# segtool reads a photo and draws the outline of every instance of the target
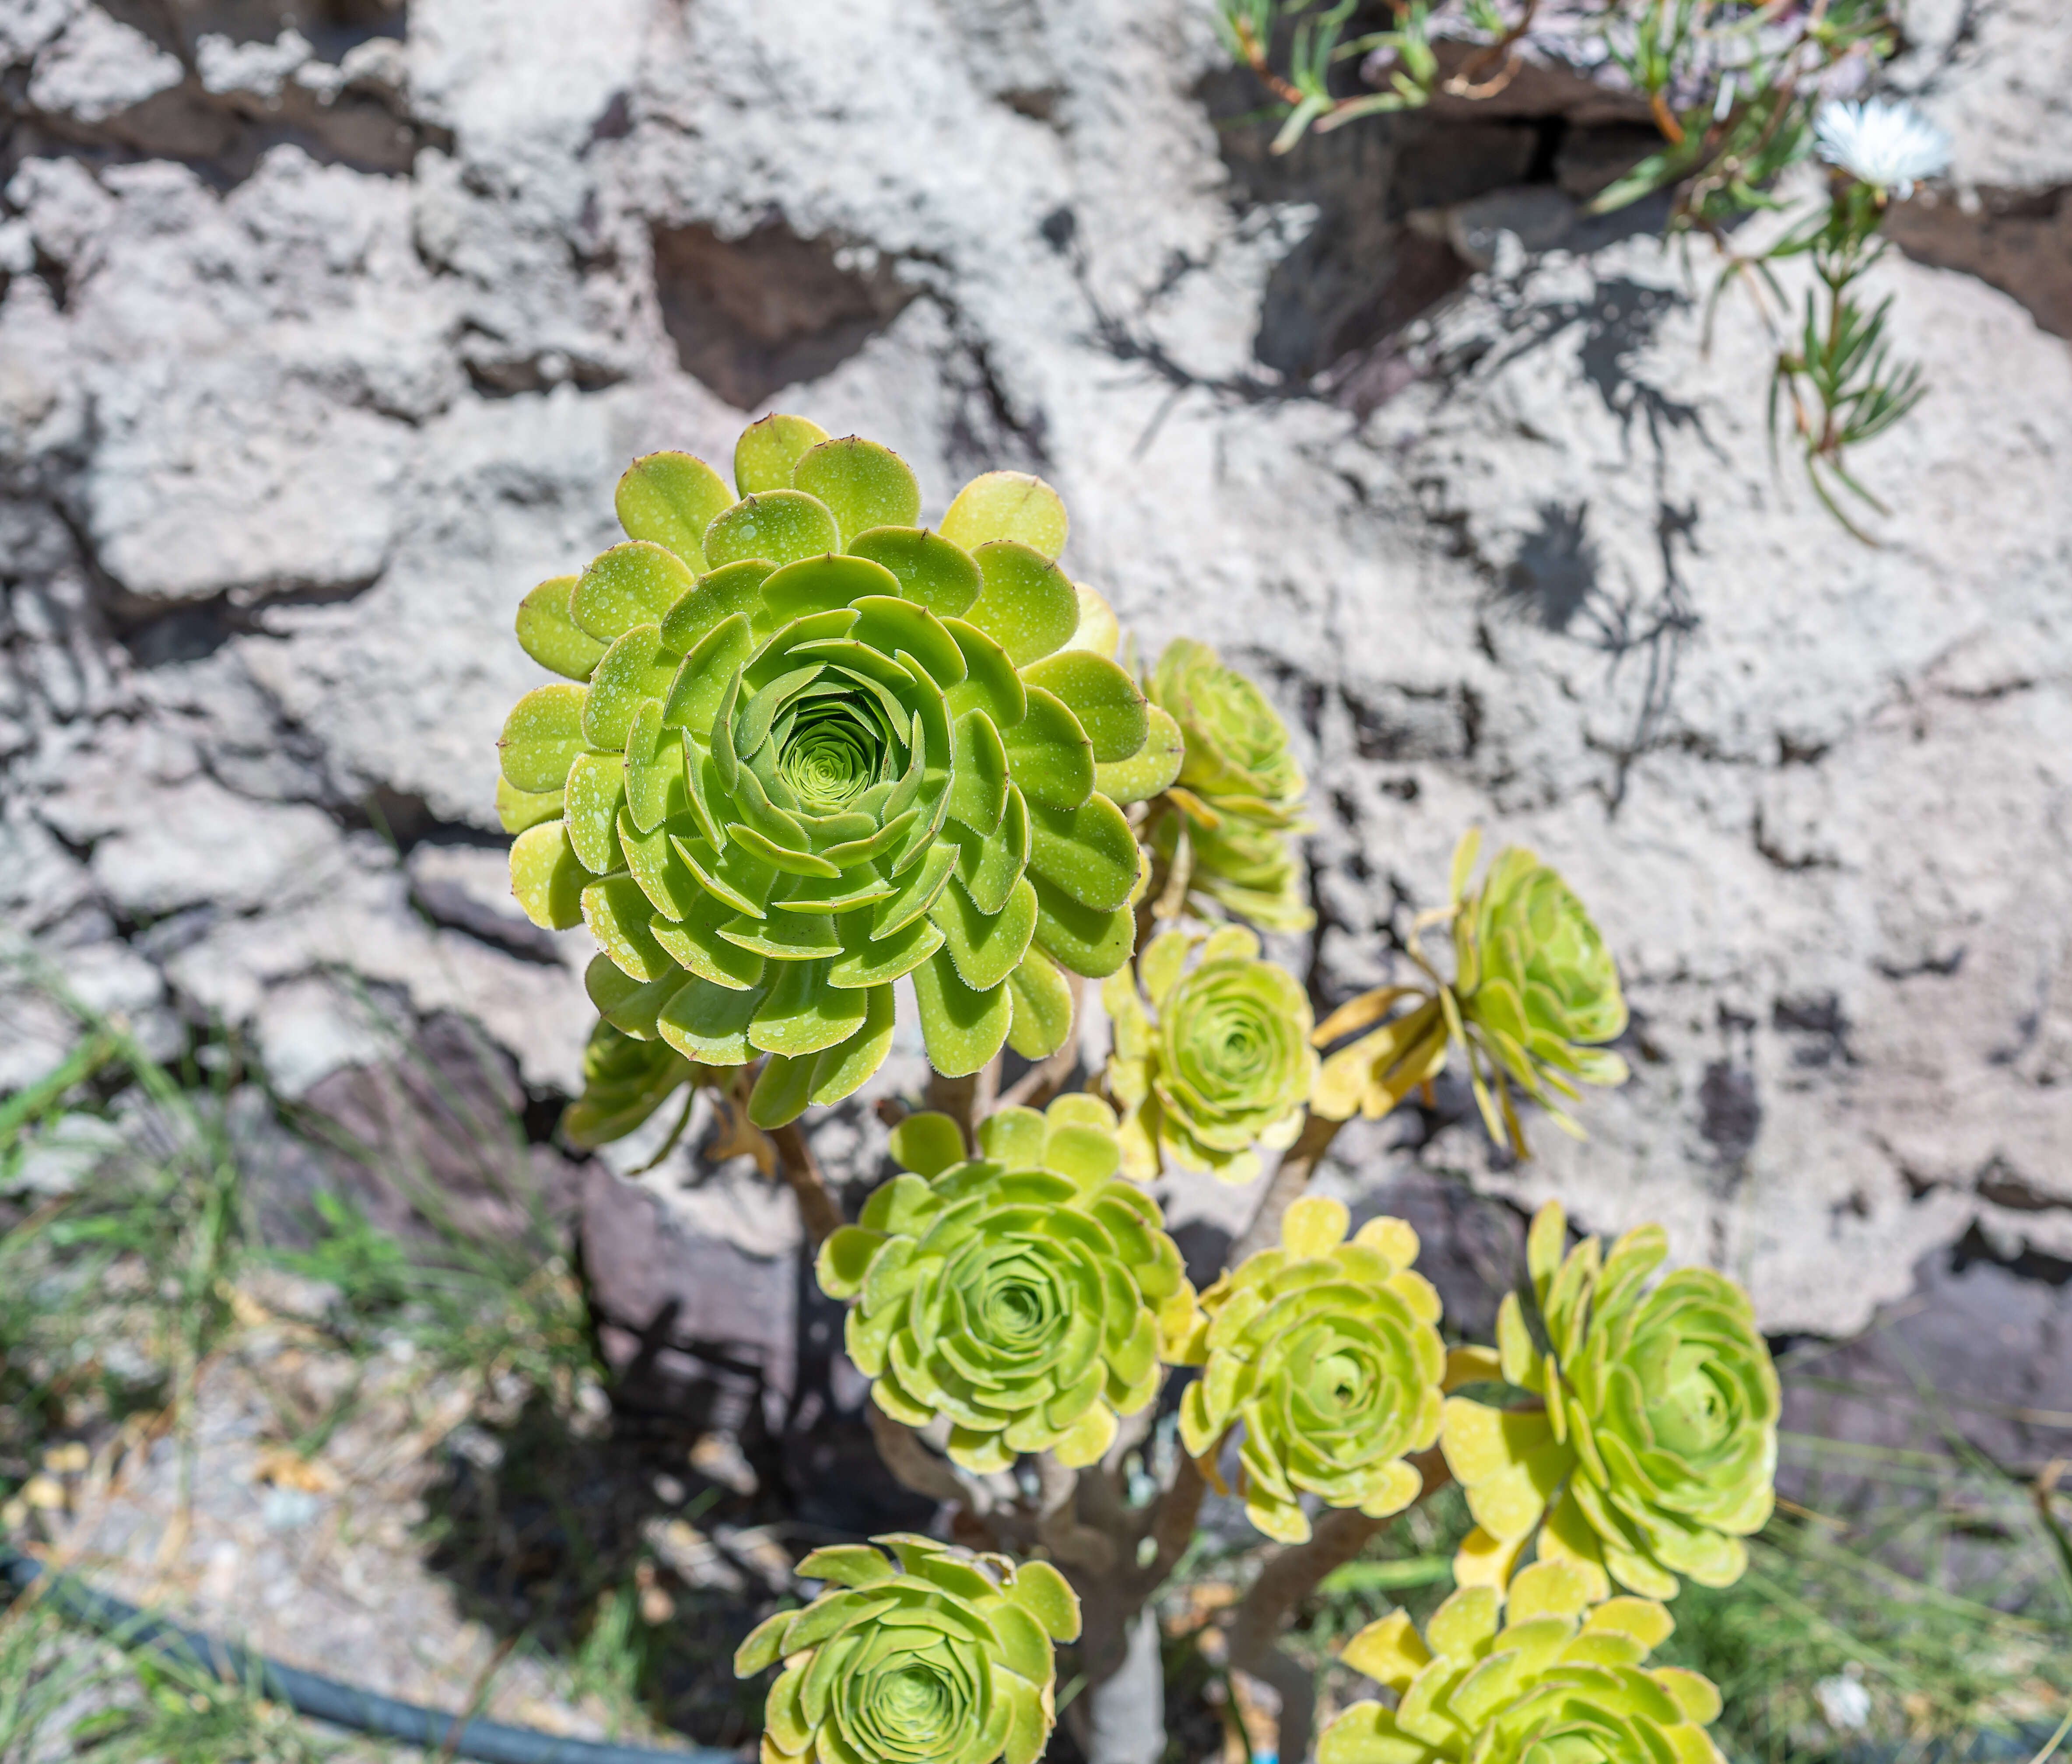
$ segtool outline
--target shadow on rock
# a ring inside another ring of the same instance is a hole
[[[803,1597],[791,1567],[810,1548],[886,1532],[930,1528],[936,1507],[898,1486],[878,1460],[863,1412],[868,1388],[840,1352],[842,1307],[818,1293],[805,1253],[760,1257],[688,1229],[649,1191],[592,1166],[582,1200],[582,1241],[600,1355],[613,1378],[610,1398],[569,1410],[535,1399],[505,1425],[465,1427],[448,1442],[443,1472],[426,1496],[430,1565],[452,1581],[465,1612],[500,1635],[572,1658],[584,1652],[614,1602],[632,1598],[639,1620],[627,1628],[630,1676],[654,1717],[705,1743],[730,1746],[753,1741],[761,1725],[759,1693],[734,1681],[731,1657],[742,1637],[783,1599]]]

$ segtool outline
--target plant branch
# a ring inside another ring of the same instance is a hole
[[[826,1183],[796,1120],[771,1130],[770,1137],[776,1149],[779,1171],[797,1199],[802,1223],[810,1244],[816,1248],[845,1223],[841,1209]]]
[[[1075,1510],[1082,1473],[1060,1464],[1052,1453],[1044,1452],[1034,1459],[1039,1485],[1038,1537],[1058,1560],[1096,1576],[1107,1577],[1116,1565],[1116,1543],[1099,1529],[1081,1523]]]
[[[902,1486],[927,1498],[964,1506],[976,1516],[985,1515],[993,1505],[989,1490],[948,1462],[931,1453],[912,1430],[890,1418],[871,1400],[863,1405],[874,1445],[886,1467]]]
[[[1319,1516],[1309,1542],[1285,1550],[1269,1559],[1240,1604],[1228,1632],[1231,1665],[1270,1684],[1281,1696],[1279,1754],[1289,1764],[1304,1764],[1309,1755],[1314,1718],[1315,1688],[1309,1668],[1278,1650],[1276,1642],[1286,1624],[1326,1576],[1355,1558],[1387,1522],[1350,1509],[1334,1509]],[[1442,1454],[1436,1448],[1411,1459],[1425,1479],[1419,1499],[1429,1499],[1451,1478]]]
[[[1173,1483],[1157,1503],[1149,1535],[1155,1548],[1153,1560],[1139,1571],[1148,1597],[1170,1575],[1192,1541],[1207,1484],[1195,1459],[1182,1451]]]
[[[1264,49],[1247,20],[1241,18],[1234,21],[1235,35],[1247,65],[1268,88],[1284,103],[1299,106],[1304,101],[1303,93],[1272,68]]]
[[[976,1072],[952,1078],[932,1071],[926,1090],[928,1108],[949,1116],[959,1125],[968,1155],[976,1156],[976,1125],[995,1108],[1000,1065],[997,1058]]]
[[[1306,1119],[1300,1134],[1285,1153],[1262,1198],[1252,1221],[1230,1251],[1227,1264],[1234,1268],[1252,1254],[1278,1242],[1282,1219],[1289,1206],[1301,1195],[1343,1123],[1311,1113]]]
[[[1520,16],[1498,39],[1470,56],[1441,88],[1449,95],[1478,101],[1500,95],[1513,81],[1522,64],[1516,46],[1530,33],[1540,0],[1527,0]],[[1497,75],[1483,83],[1478,83],[1486,70],[1502,63]]]

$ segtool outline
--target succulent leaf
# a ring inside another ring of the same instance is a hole
[[[1285,968],[1258,958],[1256,940],[1237,927],[1213,934],[1176,930],[1161,934],[1144,951],[1135,975],[1120,970],[1104,985],[1103,1001],[1119,1026],[1107,1071],[1110,1092],[1124,1104],[1125,1168],[1136,1180],[1151,1180],[1164,1159],[1235,1182],[1250,1181],[1261,1168],[1256,1146],[1285,1147],[1297,1133],[1318,1070],[1318,1057],[1309,1045],[1312,1015],[1304,989]]]
[[[1120,1161],[1113,1113],[1094,1097],[1061,1097],[1046,1111],[1000,1109],[980,1124],[979,1157],[964,1157],[960,1133],[947,1116],[909,1115],[894,1132],[893,1154],[916,1174],[896,1178],[865,1204],[860,1223],[828,1239],[816,1267],[824,1291],[852,1303],[847,1331],[851,1359],[874,1382],[874,1400],[894,1418],[918,1427],[940,1417],[952,1424],[949,1455],[970,1470],[1003,1469],[1020,1452],[1054,1450],[1066,1463],[1092,1462],[1113,1438],[1119,1416],[1137,1413],[1153,1399],[1161,1347],[1170,1355],[1195,1325],[1194,1297],[1179,1254],[1149,1197],[1113,1178]]]
[[[1560,1256],[1564,1221],[1552,1203],[1536,1217],[1530,1243],[1531,1300],[1556,1347],[1527,1372],[1522,1343],[1505,1342],[1505,1377],[1531,1377],[1546,1400],[1545,1416],[1498,1411],[1462,1397],[1446,1402],[1441,1444],[1486,1540],[1512,1546],[1509,1564],[1536,1538],[1540,1561],[1568,1563],[1604,1597],[1614,1581],[1648,1597],[1674,1597],[1680,1573],[1712,1587],[1732,1584],[1746,1568],[1745,1538],[1767,1521],[1773,1505],[1780,1389],[1770,1355],[1745,1291],[1712,1269],[1679,1269],[1647,1292],[1642,1284],[1667,1247],[1657,1226],[1629,1232],[1601,1261],[1594,1237]],[[1480,1544],[1457,1564],[1457,1578],[1501,1581],[1510,1569]],[[1499,1337],[1527,1334],[1517,1294],[1505,1304]]]
[[[1502,1609],[1488,1586],[1463,1586],[1439,1606],[1422,1637],[1400,1610],[1354,1636],[1342,1659],[1396,1694],[1394,1709],[1371,1700],[1355,1703],[1327,1726],[1318,1742],[1318,1764],[1720,1764],[1721,1754],[1704,1729],[1721,1709],[1717,1689],[1697,1673],[1644,1663],[1674,1626],[1666,1609],[1649,1599],[1620,1598],[1591,1609],[1588,1587],[1562,1565],[1541,1563],[1519,1573]]]
[[[1445,1355],[1429,1287],[1410,1268],[1419,1248],[1414,1232],[1400,1220],[1374,1221],[1348,1243],[1346,1210],[1336,1201],[1305,1196],[1287,1211],[1281,1247],[1252,1256],[1200,1295],[1204,1322],[1186,1346],[1186,1359],[1206,1368],[1181,1408],[1182,1439],[1190,1454],[1212,1457],[1232,1425],[1244,1429],[1240,1455],[1247,1515],[1263,1532],[1287,1543],[1307,1540],[1311,1526],[1298,1501],[1303,1492],[1379,1518],[1410,1504],[1424,1484],[1406,1454],[1429,1449],[1439,1433]]]
[[[591,878],[577,858],[565,823],[558,818],[524,829],[513,842],[510,860],[513,895],[532,922],[546,929],[569,929],[582,922],[582,894]]]
[[[1075,586],[1054,562],[1066,532],[1062,502],[1041,479],[997,473],[966,487],[939,533],[922,529],[914,475],[889,449],[781,415],[752,426],[735,450],[737,499],[713,469],[681,453],[644,455],[622,478],[616,501],[630,536],[580,572],[535,588],[519,614],[520,641],[565,681],[527,694],[504,726],[498,812],[514,834],[513,890],[538,923],[562,929],[584,919],[629,986],[613,1009],[693,1061],[781,1060],[756,1092],[756,1120],[771,1125],[863,1083],[886,1051],[890,983],[913,978],[931,1059],[945,1072],[976,1071],[1013,1035],[1018,1048],[1055,1049],[1070,1035],[1073,993],[1064,976],[1111,974],[1128,957],[1140,866],[1134,835],[1113,800],[1097,790],[1096,764],[1134,765],[1154,725],[1135,682],[1093,649],[1065,649],[1104,601]]]
[[[971,552],[989,541],[1004,540],[1023,544],[1053,561],[1062,553],[1069,528],[1065,506],[1057,492],[1041,479],[1018,472],[993,471],[972,480],[956,495],[941,524],[943,537]]]
[[[796,465],[810,450],[828,439],[826,432],[808,419],[777,413],[751,424],[738,439],[734,459],[735,484],[742,498],[764,491],[791,487]]]
[[[606,648],[575,623],[570,611],[571,598],[578,579],[576,576],[562,576],[544,582],[526,595],[520,604],[515,623],[519,642],[530,657],[550,670],[576,681],[587,681]]]
[[[630,538],[659,544],[673,553],[695,574],[706,568],[701,539],[713,518],[736,499],[723,481],[705,463],[681,452],[659,452],[636,458],[620,479],[615,497],[615,512]]]

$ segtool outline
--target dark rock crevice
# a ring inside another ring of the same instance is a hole
[[[920,290],[899,277],[895,261],[869,247],[831,238],[804,237],[774,215],[741,236],[726,237],[709,224],[656,225],[652,232],[656,289],[663,321],[684,369],[738,409],[755,409],[785,386],[823,377],[888,327]]]
[[[1481,103],[1441,96],[1424,109],[1366,118],[1330,134],[1310,134],[1286,154],[1272,151],[1276,122],[1259,117],[1260,86],[1249,72],[1230,69],[1205,80],[1197,93],[1217,125],[1235,207],[1311,204],[1318,220],[1268,278],[1255,348],[1260,364],[1286,382],[1366,413],[1418,376],[1401,347],[1405,328],[1444,304],[1491,262],[1499,233],[1514,232],[1529,251],[1561,245],[1585,252],[1661,224],[1661,204],[1643,202],[1611,216],[1586,216],[1581,205],[1651,150],[1657,138],[1632,101],[1556,68],[1529,67],[1497,99]]]
[[[177,63],[177,77],[129,103],[56,105],[64,85],[37,81],[35,65],[8,72],[0,87],[5,121],[0,140],[0,183],[26,158],[73,156],[92,167],[162,159],[180,162],[220,192],[242,183],[271,149],[290,143],[319,162],[381,175],[405,175],[423,147],[451,148],[450,132],[414,115],[409,101],[401,43],[408,24],[406,0],[98,0],[97,13],[85,14],[38,52],[43,57],[117,53],[107,45],[70,45],[70,32],[94,30],[117,36],[134,57],[147,61],[155,50],[166,72]]]

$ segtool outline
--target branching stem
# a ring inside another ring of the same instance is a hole
[[[1286,1548],[1269,1558],[1240,1605],[1228,1633],[1231,1665],[1272,1684],[1281,1698],[1278,1754],[1293,1764],[1303,1764],[1309,1756],[1314,1721],[1314,1687],[1309,1667],[1280,1651],[1276,1642],[1287,1623],[1326,1575],[1355,1559],[1387,1522],[1350,1509],[1333,1509],[1318,1517],[1309,1542]],[[1419,1501],[1430,1498],[1451,1478],[1443,1457],[1436,1449],[1411,1459],[1425,1478]]]
[[[968,1154],[976,1155],[976,1126],[996,1107],[1000,1063],[997,1058],[976,1072],[954,1078],[931,1072],[926,1092],[929,1108],[949,1116],[959,1126]]]
[[[1281,1221],[1289,1206],[1300,1197],[1343,1123],[1313,1113],[1308,1115],[1300,1134],[1284,1154],[1248,1227],[1231,1248],[1227,1261],[1234,1267],[1259,1250],[1271,1247],[1279,1241]]]

